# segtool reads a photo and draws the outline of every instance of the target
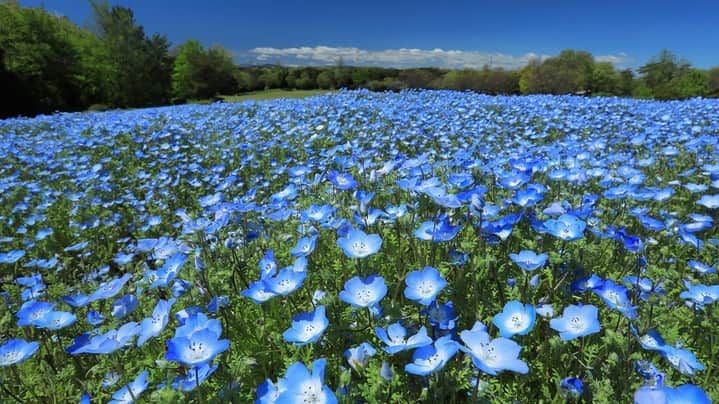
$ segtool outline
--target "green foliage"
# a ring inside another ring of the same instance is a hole
[[[588,91],[591,87],[594,71],[594,60],[592,55],[587,52],[568,49],[561,52],[558,56],[548,58],[541,62],[534,60],[522,72],[522,76],[520,80],[521,93],[568,94]]]

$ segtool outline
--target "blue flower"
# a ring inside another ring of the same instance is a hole
[[[207,307],[207,311],[211,313],[216,313],[223,307],[227,306],[229,302],[229,300],[228,296],[216,296],[208,303]]]
[[[567,341],[595,333],[600,331],[600,324],[598,318],[598,308],[592,305],[571,305],[564,308],[562,317],[556,318],[550,320],[550,327],[560,333],[560,337],[563,341]]]
[[[342,248],[346,256],[350,258],[364,258],[378,252],[382,244],[382,240],[379,235],[371,234],[365,234],[362,230],[351,229],[345,237],[339,238],[337,241],[337,245]]]
[[[714,194],[716,195],[703,195],[696,203],[700,205],[704,206],[710,209],[714,209],[719,208],[719,194]]]
[[[276,403],[315,403],[334,404],[338,402],[332,390],[324,384],[324,376],[326,364],[326,360],[322,358],[315,361],[312,365],[312,374],[301,361],[293,363],[287,370],[282,383],[285,389],[276,398]]]
[[[685,384],[677,387],[667,389],[666,394],[667,404],[711,404],[712,401],[704,390],[697,386],[692,384]]]
[[[298,240],[296,245],[291,251],[292,257],[306,257],[315,250],[318,236],[312,236],[310,237],[305,237]]]
[[[423,309],[421,313],[427,315],[430,323],[433,327],[437,327],[441,330],[452,330],[456,327],[456,323],[458,316],[451,301],[444,304],[439,304],[436,300],[424,309]]]
[[[437,242],[448,241],[454,238],[461,229],[461,225],[452,226],[446,217],[442,217],[437,221],[427,221],[422,223],[414,232],[415,237],[421,240]]]
[[[24,250],[13,250],[6,253],[0,253],[0,264],[13,264],[15,263],[26,254]]]
[[[185,366],[190,368],[203,365],[210,362],[218,355],[225,351],[229,348],[229,339],[220,340],[218,335],[215,331],[208,328],[204,328],[193,332],[184,336],[177,336],[167,341],[167,351],[164,359],[178,362]]]
[[[312,312],[303,312],[293,318],[292,326],[283,333],[283,338],[286,342],[290,342],[300,346],[315,342],[320,338],[329,324],[329,322],[325,314],[325,306],[320,305]]]
[[[346,350],[344,354],[350,366],[354,369],[358,371],[366,367],[368,363],[370,358],[376,354],[376,349],[369,343],[364,342],[357,347],[351,348]]]
[[[493,324],[498,327],[501,336],[508,338],[516,334],[525,335],[531,331],[536,319],[535,307],[530,304],[523,305],[520,301],[509,301],[504,307],[502,312],[494,316],[493,320]]]
[[[361,308],[365,308],[376,305],[387,293],[387,287],[382,277],[377,275],[371,275],[366,278],[354,277],[347,281],[344,286],[344,290],[339,292],[339,299],[355,307]]]
[[[332,169],[328,174],[328,179],[337,189],[342,190],[348,190],[356,188],[358,184],[350,173],[340,173]]]
[[[51,311],[43,316],[43,317],[37,320],[34,324],[36,327],[41,328],[52,330],[58,330],[64,328],[73,324],[76,320],[76,316],[70,312],[58,311]]]
[[[545,253],[537,254],[535,252],[527,250],[523,250],[517,254],[509,254],[510,259],[524,270],[527,271],[533,271],[540,268],[544,266],[549,256]]]
[[[405,281],[406,287],[404,291],[405,297],[426,306],[436,299],[436,297],[447,285],[447,281],[442,277],[437,269],[428,266],[420,270],[410,272],[406,277]]]
[[[265,286],[265,290],[269,290],[273,294],[286,296],[298,289],[302,284],[307,275],[307,271],[295,271],[293,267],[287,267],[279,271],[276,276],[264,280]]]
[[[629,319],[634,319],[637,317],[636,308],[631,305],[631,301],[628,289],[622,285],[620,285],[609,279],[606,279],[597,286],[592,289],[593,292],[602,298],[609,308],[616,310]]]
[[[102,314],[94,310],[89,310],[86,316],[86,319],[89,324],[94,326],[100,324],[105,321],[105,317],[101,315]]]
[[[700,274],[704,275],[717,272],[717,269],[714,267],[695,260],[687,260],[687,266],[692,269],[696,272]]]
[[[452,339],[451,335],[447,335],[437,339],[434,344],[424,346],[418,349],[413,353],[412,362],[405,366],[405,372],[416,375],[422,376],[426,376],[442,369],[456,353],[459,348],[459,344]]]
[[[137,342],[138,347],[142,346],[147,340],[160,334],[167,324],[169,320],[169,315],[171,307],[175,300],[176,299],[170,299],[169,301],[163,300],[158,301],[153,311],[152,316],[144,319],[140,324],[140,330]]]
[[[266,251],[264,256],[259,262],[260,274],[260,278],[262,279],[273,276],[276,273],[278,266],[275,259],[273,250],[269,249],[271,250]]]
[[[560,383],[560,388],[564,391],[571,396],[579,396],[583,394],[584,390],[584,385],[581,379],[577,377],[565,377]]]
[[[20,363],[31,357],[39,348],[39,342],[30,342],[20,339],[12,339],[0,346],[0,366],[8,366]]]
[[[704,366],[699,362],[694,354],[686,348],[674,347],[670,345],[663,345],[659,350],[660,354],[675,368],[685,375],[693,376],[695,372],[704,370]]]
[[[251,283],[247,289],[241,291],[241,295],[249,298],[258,304],[263,303],[277,296],[277,294],[271,290],[269,288],[266,282],[262,280],[258,280]]]
[[[56,303],[40,302],[32,300],[24,303],[16,314],[19,326],[37,326],[44,316],[53,311],[55,304]]]
[[[546,228],[547,232],[563,241],[573,241],[583,237],[583,233],[586,227],[586,223],[578,219],[577,217],[570,214],[563,214],[557,219],[550,219],[544,222],[544,227]]]
[[[477,321],[471,330],[465,330],[460,333],[460,337],[465,345],[459,348],[470,355],[473,363],[477,368],[490,375],[496,376],[500,372],[507,370],[522,374],[526,374],[529,370],[527,364],[518,358],[521,348],[517,343],[509,339],[502,337],[491,340],[485,326]]]
[[[72,355],[76,355],[84,353],[89,354],[109,354],[117,350],[130,344],[132,339],[140,332],[140,327],[136,322],[131,322],[125,324],[116,330],[110,330],[104,334],[92,336],[88,333],[83,334],[75,338],[73,344],[66,351]]]
[[[186,377],[178,377],[173,381],[172,386],[173,389],[185,392],[193,391],[198,386],[217,370],[218,365],[211,366],[208,362],[198,367],[187,369]]]
[[[89,295],[89,301],[92,302],[92,301],[108,299],[114,297],[122,288],[128,280],[130,280],[131,276],[130,274],[126,274],[121,277],[112,280],[102,284],[96,291]]]
[[[382,349],[390,355],[403,351],[417,348],[431,344],[433,341],[427,334],[426,328],[423,325],[416,334],[408,338],[407,337],[407,331],[398,321],[388,326],[386,330],[380,327],[376,327],[375,330],[377,336],[386,346]]]
[[[656,382],[653,384],[648,383],[650,379],[645,380],[645,384],[641,386],[635,391],[633,404],[668,404],[667,395],[669,389],[663,385],[664,375],[662,374],[658,374],[652,379]]]
[[[147,371],[142,371],[134,381],[116,391],[109,402],[109,404],[127,404],[134,403],[147,388],[150,382],[147,379],[149,372]]]
[[[138,298],[134,295],[126,295],[114,301],[112,308],[112,315],[117,318],[120,319],[131,313],[137,307],[139,303]]]
[[[700,308],[705,305],[713,303],[719,300],[719,285],[705,286],[707,285],[698,284],[700,285],[691,285],[687,286],[687,290],[679,294],[682,299],[686,299],[692,302],[696,307]]]

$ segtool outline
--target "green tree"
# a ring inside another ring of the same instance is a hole
[[[601,62],[594,65],[590,81],[590,87],[592,94],[601,95],[610,95],[619,93],[620,81],[620,74],[615,69],[612,63],[608,62]]]
[[[104,51],[102,58],[109,67],[109,73],[107,87],[107,98],[110,103],[117,106],[144,106],[165,103],[170,92],[169,72],[171,68],[171,60],[168,56],[169,43],[165,37],[158,35],[149,38],[145,35],[143,27],[137,24],[131,9],[119,6],[110,6],[107,1],[99,2],[91,0],[96,33],[102,44]]]
[[[719,67],[714,67],[708,71],[707,76],[707,96],[712,97],[719,97]]]

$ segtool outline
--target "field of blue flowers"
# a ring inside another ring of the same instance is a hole
[[[306,99],[72,114],[0,121],[0,403],[130,402],[389,403],[445,402],[544,403],[707,403],[719,397],[719,284],[717,272],[719,239],[719,101],[656,102],[622,99],[543,96],[495,97],[448,91],[407,91],[399,93],[344,92]]]

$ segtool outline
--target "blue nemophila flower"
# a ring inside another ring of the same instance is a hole
[[[134,403],[148,387],[149,381],[147,380],[149,373],[148,371],[142,371],[134,381],[116,391],[109,402],[109,404],[127,404]]]
[[[357,181],[353,177],[350,173],[342,173],[332,170],[328,173],[328,179],[335,187],[340,190],[348,190],[355,189],[358,185]]]
[[[31,357],[39,348],[39,342],[30,342],[20,339],[10,339],[2,345],[0,345],[0,366],[8,366],[20,363]]]
[[[201,384],[218,369],[218,365],[211,366],[208,362],[198,367],[188,369],[186,375],[175,378],[172,384],[173,389],[185,392],[193,391],[198,386]]]
[[[338,402],[332,390],[328,386],[324,385],[324,376],[326,364],[326,360],[322,358],[312,362],[312,373],[300,362],[293,363],[287,370],[282,383],[285,390],[279,393],[275,401],[277,403],[313,403],[334,404]]]
[[[550,319],[550,327],[560,333],[560,337],[563,341],[567,341],[595,333],[600,331],[600,324],[598,318],[598,308],[592,305],[571,305],[564,308],[562,317]]]
[[[327,327],[329,323],[325,313],[325,306],[321,305],[311,312],[304,312],[294,317],[290,328],[283,333],[283,338],[286,342],[290,342],[300,346],[315,342],[320,338]]]
[[[544,303],[545,304],[540,304],[535,308],[536,313],[543,317],[548,318],[549,318],[553,317],[555,313],[552,305]]]
[[[441,330],[452,330],[456,327],[456,323],[458,316],[451,301],[444,304],[439,304],[436,300],[421,311],[422,314],[427,315],[430,325]]]
[[[203,328],[181,336],[177,336],[167,341],[167,351],[164,359],[178,362],[185,366],[190,368],[203,365],[210,362],[218,355],[225,351],[229,348],[229,340],[225,339],[219,340],[220,335],[215,330],[208,328]]]
[[[404,291],[405,297],[426,306],[435,300],[437,295],[447,286],[447,281],[441,275],[437,269],[428,266],[420,270],[413,271],[408,274],[405,279],[406,287]]]
[[[346,350],[344,354],[345,357],[352,368],[358,371],[366,367],[368,363],[370,358],[376,354],[376,350],[370,343],[362,342],[359,346],[352,348]]]
[[[517,301],[509,301],[504,307],[502,312],[494,316],[493,320],[493,324],[498,327],[501,336],[508,338],[516,334],[521,335],[525,335],[531,331],[536,319],[535,307],[530,304],[525,305]]]
[[[584,391],[584,385],[581,379],[577,377],[565,377],[560,383],[560,388],[567,394],[571,396],[581,396]]]
[[[342,237],[337,240],[337,244],[349,258],[364,258],[378,252],[382,244],[382,240],[380,236],[375,234],[367,234],[360,230],[351,229],[345,237]]]
[[[89,354],[108,354],[131,344],[131,340],[140,332],[140,327],[136,322],[131,322],[125,324],[116,330],[110,330],[103,334],[93,336],[89,333],[83,334],[75,338],[72,345],[67,348],[67,352],[72,355],[76,355],[84,353]]]
[[[365,278],[354,277],[347,281],[344,286],[344,290],[339,292],[339,299],[355,307],[361,308],[365,308],[376,305],[387,293],[387,287],[383,277],[376,275],[371,275]]]
[[[704,206],[710,209],[715,209],[719,208],[719,194],[714,194],[716,195],[703,195],[696,203],[700,205]]]
[[[71,325],[76,321],[76,317],[73,313],[61,311],[51,311],[39,319],[35,321],[34,325],[37,327],[42,329],[57,330],[64,328]]]
[[[130,274],[125,274],[123,276],[104,283],[97,289],[93,293],[89,295],[89,302],[100,300],[108,299],[114,297],[131,278],[133,276]]]
[[[431,344],[433,341],[427,334],[427,330],[423,325],[416,334],[407,338],[407,330],[398,322],[388,325],[386,330],[380,327],[375,327],[375,332],[380,341],[387,345],[382,349],[390,355],[403,351],[417,348]]]
[[[635,392],[633,400],[634,404],[668,404],[667,399],[667,394],[668,388],[663,385],[665,374],[659,373],[650,378],[646,378],[644,385],[640,386]]]
[[[272,298],[277,296],[277,294],[271,290],[269,288],[266,282],[262,280],[251,282],[247,289],[243,290],[240,294],[245,297],[249,298],[258,304],[266,302]]]
[[[583,233],[586,227],[586,223],[575,216],[570,214],[563,214],[557,219],[550,219],[544,222],[544,226],[548,233],[564,241],[573,241],[583,237]]]
[[[169,321],[169,316],[171,307],[176,299],[170,299],[169,301],[163,300],[158,301],[153,311],[152,316],[144,319],[140,324],[140,330],[137,342],[138,347],[142,346],[147,340],[160,334]]]
[[[516,254],[509,254],[510,259],[524,270],[527,271],[533,271],[540,268],[544,266],[549,256],[545,253],[537,254],[534,251],[524,250]]]
[[[591,276],[578,279],[570,284],[570,290],[575,293],[583,293],[588,290],[592,290],[602,284],[604,280],[600,277],[593,273]]]
[[[412,362],[405,366],[405,372],[420,376],[426,376],[442,369],[456,353],[459,348],[459,344],[453,340],[451,335],[447,335],[437,339],[433,344],[421,347],[413,353]]]
[[[14,250],[4,253],[0,253],[0,264],[13,264],[20,260],[25,254],[25,250]]]
[[[687,290],[681,293],[680,297],[689,301],[694,304],[698,308],[702,308],[704,305],[711,304],[719,300],[719,285],[715,285],[709,286],[700,284],[698,285],[687,285]]]
[[[694,354],[687,349],[678,346],[674,347],[670,345],[663,345],[659,350],[660,354],[675,368],[685,375],[693,376],[695,372],[704,370],[704,365],[699,362]]]
[[[690,384],[685,384],[676,387],[667,389],[666,394],[667,404],[711,404],[712,401],[705,391],[696,385]]]
[[[87,322],[91,325],[95,326],[100,324],[104,322],[105,318],[102,314],[97,311],[93,310],[89,310],[86,316],[86,318]]]
[[[112,315],[117,318],[120,319],[124,317],[129,314],[137,308],[139,301],[137,296],[129,294],[122,297],[118,299],[113,303],[112,310]]]
[[[440,220],[423,222],[414,232],[415,237],[421,240],[436,242],[440,242],[452,240],[458,233],[462,227],[461,225],[453,226],[450,224],[449,220],[445,215],[439,219]]]
[[[490,375],[495,376],[502,371],[507,370],[522,374],[526,374],[529,370],[527,364],[518,358],[521,348],[517,343],[507,338],[501,337],[492,340],[486,330],[486,326],[477,321],[471,330],[465,330],[460,333],[460,337],[465,345],[459,348],[470,355],[473,363],[477,368]]]
[[[255,391],[257,398],[254,404],[275,404],[280,394],[286,390],[285,380],[281,378],[276,385],[269,379],[266,380],[257,387]]]
[[[207,311],[211,313],[217,313],[221,308],[226,306],[229,304],[229,300],[228,296],[216,296],[208,303],[207,307]]]
[[[286,267],[281,270],[274,276],[263,281],[265,285],[265,290],[268,290],[275,295],[281,295],[285,296],[297,290],[302,284],[307,275],[307,271],[297,271],[292,267]]]
[[[695,260],[687,260],[687,266],[692,269],[699,274],[704,275],[717,272],[717,270],[714,266],[708,265],[699,261]]]
[[[260,274],[260,278],[262,279],[273,276],[276,273],[278,266],[275,259],[273,250],[271,249],[266,251],[264,256],[259,262]]]
[[[620,285],[609,279],[606,279],[594,288],[591,290],[602,298],[609,308],[616,310],[629,319],[633,319],[637,317],[636,308],[631,305],[631,301],[628,289],[622,285]]]
[[[391,366],[387,361],[383,361],[383,362],[380,369],[380,376],[386,381],[391,382],[393,378],[393,371]]]
[[[37,326],[44,316],[53,311],[55,303],[41,302],[32,300],[24,303],[16,314],[19,326]]]
[[[316,244],[318,236],[317,235],[309,237],[305,237],[298,240],[295,246],[291,251],[292,256],[297,257],[305,257],[312,253],[316,247]]]

